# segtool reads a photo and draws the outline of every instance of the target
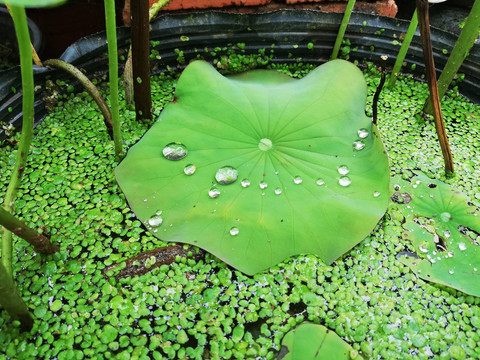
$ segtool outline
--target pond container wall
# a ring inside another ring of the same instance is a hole
[[[153,21],[150,38],[155,44],[156,55],[151,61],[152,74],[168,71],[180,72],[188,63],[199,55],[207,61],[212,61],[227,52],[218,51],[212,55],[215,49],[233,48],[237,43],[245,43],[245,54],[257,54],[260,49],[273,49],[273,58],[270,63],[294,63],[299,62],[319,65],[329,60],[343,13],[328,13],[311,10],[283,10],[268,13],[248,14],[237,14],[221,12],[209,12],[190,14],[175,14],[161,16]],[[392,67],[400,47],[399,43],[410,24],[406,21],[373,15],[353,13],[344,38],[350,41],[349,60],[380,62],[381,56],[388,56],[386,65]],[[105,32],[79,40],[68,48],[59,58],[84,70],[90,78],[102,76],[108,72],[107,46]],[[18,130],[21,126],[21,90],[20,69],[17,67],[0,73],[0,123],[11,124]],[[480,44],[476,43],[458,72],[465,74],[465,78],[458,86],[460,92],[474,102],[480,103]],[[442,71],[458,36],[432,27],[432,42],[437,75]],[[35,113],[37,123],[45,117],[46,111],[42,98],[45,94],[45,81],[69,78],[62,72],[34,66],[36,90]],[[420,77],[425,73],[421,40],[417,30],[407,54],[404,70]],[[118,28],[119,53],[125,55],[129,45],[130,28]],[[183,53],[184,62],[178,63],[179,52]],[[1,130],[0,141],[6,136]],[[79,91],[80,85],[73,83]],[[412,65],[416,66],[415,71],[411,70]],[[120,60],[120,68],[125,63]]]

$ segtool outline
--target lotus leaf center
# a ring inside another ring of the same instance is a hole
[[[259,142],[258,144],[258,148],[263,151],[267,151],[271,149],[273,145],[271,140],[267,138],[262,138]]]

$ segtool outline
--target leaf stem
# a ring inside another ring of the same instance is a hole
[[[438,80],[439,99],[442,99],[446,92],[451,82],[457,73],[464,60],[468,55],[469,52],[479,35],[480,29],[480,0],[476,0],[471,9],[461,33],[455,44],[455,45],[441,74]],[[431,100],[428,99],[424,109],[425,112],[429,114],[433,114],[433,106]]]
[[[25,9],[20,6],[11,5],[11,13],[13,19],[19,47],[22,84],[22,96],[23,94],[22,106],[23,120],[21,137],[16,154],[15,164],[9,184],[5,196],[3,206],[8,213],[12,210],[17,191],[23,174],[33,134],[34,112],[34,83],[30,40]],[[10,231],[5,230],[2,235],[2,262],[7,273],[13,277],[12,262],[13,253],[12,242],[12,235]]]
[[[59,59],[51,59],[44,62],[46,66],[58,68],[67,72],[76,78],[88,93],[94,100],[98,106],[104,118],[104,122],[107,129],[109,135],[112,140],[113,138],[113,128],[112,115],[108,106],[105,100],[96,87],[82,72],[73,65]]]
[[[409,25],[407,32],[403,41],[395,62],[394,66],[389,79],[388,86],[390,88],[394,86],[402,67],[403,62],[406,56],[407,52],[412,40],[418,25],[418,21],[417,10],[415,10]]]
[[[136,116],[136,120],[152,119],[151,109],[152,105],[150,79],[149,36],[149,23],[148,19],[149,5],[149,0],[137,0],[131,2],[132,22],[131,32],[132,44],[132,63],[133,75],[134,97]]]
[[[15,285],[13,279],[8,270],[0,261],[0,305],[9,313],[12,318],[20,321],[22,330],[27,331],[31,330],[34,322],[27,306],[21,298]]]
[[[114,0],[104,0],[108,48],[109,60],[109,74],[110,96],[111,110],[113,126],[113,136],[115,147],[115,152],[118,158],[123,152],[122,139],[120,125],[118,90],[118,62],[117,39],[115,16],[115,4]]]
[[[355,2],[355,0],[348,0],[348,1],[344,15],[344,16],[341,23],[334,46],[330,59],[331,60],[337,59],[338,55],[344,36],[351,14],[352,13]]]
[[[24,223],[16,217],[0,206],[0,224],[8,230],[12,232],[34,246],[34,250],[39,253],[46,254],[51,254],[56,252],[59,250],[58,246],[51,244],[50,239],[46,236],[39,233],[33,229],[29,227]]]
[[[419,21],[423,52],[428,84],[433,107],[433,114],[436,131],[438,136],[445,164],[445,171],[447,176],[454,172],[453,161],[451,151],[449,145],[444,122],[440,105],[435,68],[430,33],[428,6],[428,0],[416,0],[417,9]]]

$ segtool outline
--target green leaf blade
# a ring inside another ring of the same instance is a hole
[[[330,263],[361,241],[373,228],[385,211],[388,201],[388,161],[376,129],[365,115],[366,85],[360,71],[345,61],[335,61],[320,67],[299,81],[273,71],[259,70],[228,78],[221,75],[207,63],[199,61],[189,65],[178,81],[175,101],[165,108],[159,119],[138,144],[134,146],[116,170],[117,179],[136,215],[148,226],[148,219],[160,209],[165,222],[152,233],[164,240],[188,243],[201,247],[245,273],[253,274],[276,264],[290,256],[302,253],[313,253]],[[180,160],[168,160],[162,154],[163,147],[172,142],[180,142],[188,148],[188,155]],[[215,173],[226,165],[238,170],[238,179],[229,185],[216,184]],[[342,176],[337,168],[347,165],[350,185],[343,186],[338,182]],[[185,175],[184,168],[192,163],[196,168],[194,175]],[[353,149],[353,142],[362,140],[364,147],[360,152]],[[367,129],[368,136],[359,138],[359,129]],[[220,193],[218,197],[208,196],[213,188]],[[242,186],[242,180],[248,180],[250,186]],[[346,90],[344,84],[348,80],[351,90]]]

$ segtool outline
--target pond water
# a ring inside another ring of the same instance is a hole
[[[400,251],[414,251],[410,242],[402,238],[402,221],[392,206],[372,233],[353,249],[328,267],[313,255],[296,256],[263,273],[250,277],[236,271],[211,255],[179,257],[170,265],[163,265],[139,277],[115,279],[120,268],[104,273],[106,268],[145,251],[168,245],[155,237],[135,218],[115,180],[113,170],[117,164],[112,143],[108,138],[98,111],[85,94],[71,94],[36,130],[29,160],[15,206],[16,214],[33,226],[46,226],[55,242],[61,245],[61,252],[52,256],[35,255],[23,241],[16,240],[14,257],[16,280],[20,293],[37,320],[31,334],[21,334],[4,310],[0,317],[0,358],[19,359],[45,358],[54,359],[110,358],[121,359],[213,359],[247,358],[275,359],[285,333],[304,320],[322,324],[334,331],[365,358],[382,359],[460,359],[480,357],[480,298],[422,280],[395,258]],[[443,162],[433,123],[418,115],[427,96],[427,84],[402,77],[393,90],[385,89],[380,98],[378,128],[389,156],[391,174],[411,178],[413,169],[420,169],[433,178],[444,180]],[[480,157],[480,108],[453,92],[443,102],[444,115],[457,174],[446,181],[470,196],[472,203],[479,207]],[[123,105],[121,113],[124,142],[129,148],[141,137],[149,126],[135,121],[135,112]],[[153,78],[154,114],[158,116],[163,106],[173,99],[175,79],[165,76]],[[11,145],[0,148],[0,195],[4,195],[14,160]],[[367,113],[371,113],[371,101],[380,77],[375,67],[365,66],[364,71],[369,87]],[[304,75],[311,67],[290,68],[275,65],[283,71]],[[173,144],[165,156],[181,157],[182,149]],[[249,186],[249,179],[242,179],[241,186]],[[231,228],[233,237],[239,229]],[[338,173],[349,173],[343,167]],[[156,261],[148,258],[151,267]],[[269,146],[264,140],[259,146]]]

